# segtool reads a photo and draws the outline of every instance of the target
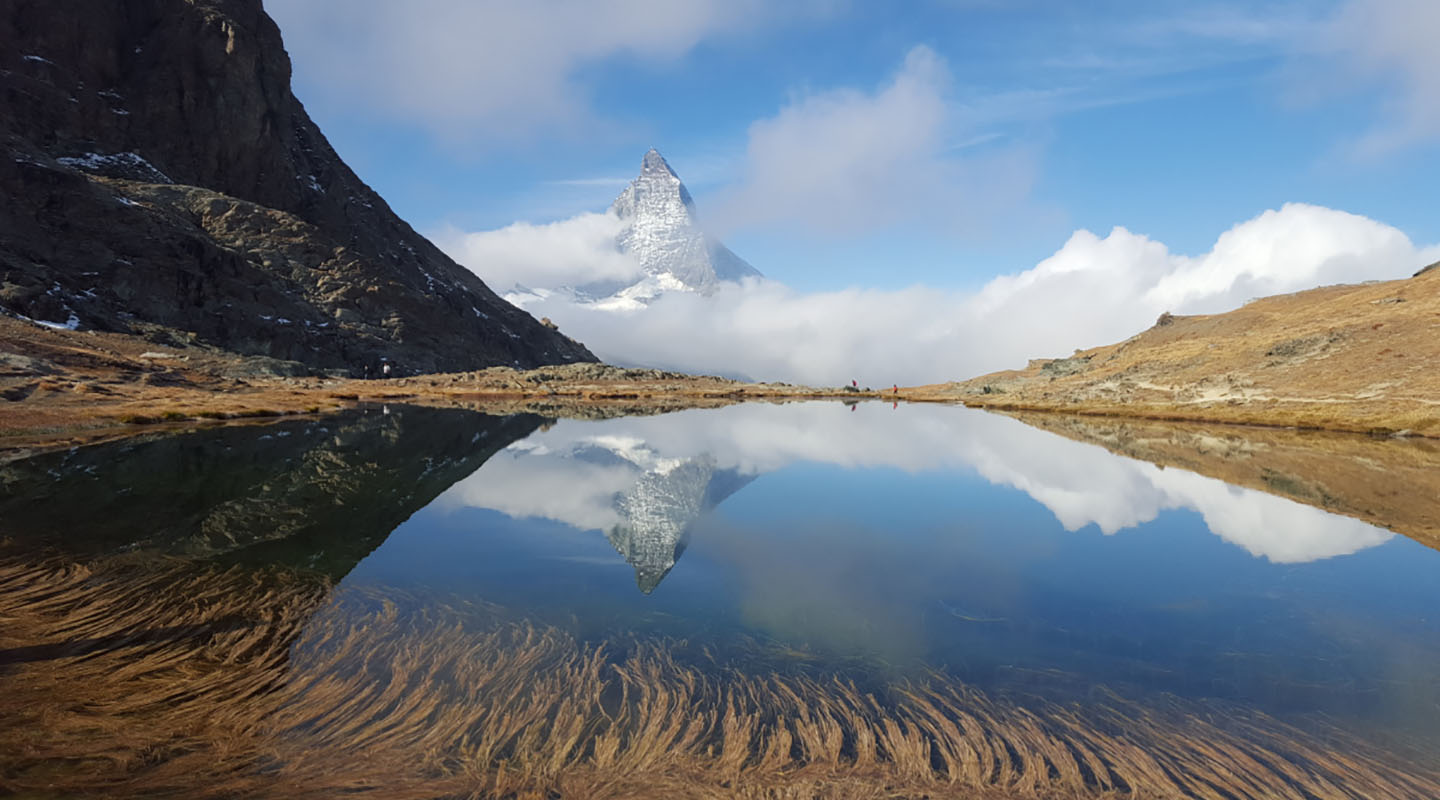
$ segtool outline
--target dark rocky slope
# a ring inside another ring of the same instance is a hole
[[[461,370],[499,364],[523,366],[595,360],[586,348],[503,301],[406,224],[341,161],[290,90],[290,64],[277,27],[255,0],[9,0],[0,7],[0,250],[0,310],[89,329],[139,333],[170,343],[198,341],[228,349],[354,372],[386,356],[409,370]]]

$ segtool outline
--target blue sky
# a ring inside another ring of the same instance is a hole
[[[667,296],[623,316],[548,299],[529,304],[608,361],[768,379],[846,383],[859,371],[882,385],[955,379],[1121,339],[1149,326],[1160,312],[1213,314],[1257,297],[1332,283],[1404,277],[1440,256],[1440,220],[1433,198],[1440,166],[1440,6],[1435,0],[1194,1],[912,0],[908,2],[717,0],[268,0],[295,64],[295,90],[345,159],[409,221],[499,291],[583,284],[619,269],[604,212],[654,145],[687,183],[709,228],[771,280],[703,298]]]
[[[646,3],[589,4],[611,19],[616,30],[553,35],[554,23],[574,12],[565,3],[451,3],[429,0],[405,6],[413,28],[408,38],[391,37],[382,3],[328,0],[271,0],[295,63],[295,89],[342,155],[422,232],[447,223],[470,231],[522,221],[545,222],[604,208],[634,172],[645,148],[656,145],[690,186],[703,212],[744,172],[749,128],[811,98],[837,92],[874,93],[893,79],[915,48],[927,48],[941,65],[936,93],[951,118],[939,124],[936,161],[1004,162],[970,196],[987,211],[973,226],[946,219],[831,228],[749,220],[727,232],[728,243],[768,275],[803,290],[865,285],[974,286],[993,274],[1023,269],[1058,249],[1076,227],[1103,233],[1118,224],[1165,242],[1176,252],[1201,253],[1229,226],[1287,202],[1308,202],[1360,214],[1398,227],[1418,242],[1440,241],[1440,218],[1429,199],[1440,171],[1438,138],[1421,136],[1373,154],[1355,143],[1375,130],[1404,125],[1402,106],[1424,90],[1407,71],[1434,65],[1434,60],[1367,67],[1364,47],[1393,47],[1386,31],[1336,31],[1342,13],[1436,22],[1427,2],[1286,3],[1120,2],[794,2],[775,9],[736,2],[728,13],[703,2],[673,4],[676,20],[626,38],[624,29],[658,13]],[[364,85],[369,69],[387,69],[402,84],[436,86],[435,99],[412,106]],[[538,66],[522,60],[506,75],[506,62],[467,52],[510,34],[526,49],[546,51]],[[426,37],[459,30],[455,49],[426,58]],[[485,105],[493,82],[511,83],[528,98]],[[326,8],[351,16],[347,25],[318,24]],[[1346,42],[1345,33],[1377,41]]]

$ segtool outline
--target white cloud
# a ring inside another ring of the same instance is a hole
[[[546,224],[519,222],[497,230],[467,233],[450,226],[433,233],[431,238],[456,261],[466,265],[497,291],[507,291],[517,283],[533,289],[614,281],[633,281],[641,276],[639,261],[620,252],[615,242],[623,223],[613,214],[586,213],[570,219]]]
[[[557,454],[547,447],[536,449],[509,448],[493,456],[483,468],[455,485],[437,500],[439,508],[475,507],[493,509],[516,518],[534,517],[555,520],[583,530],[611,528],[621,520],[613,505],[615,496],[631,488],[641,473],[622,463],[597,463],[574,458],[569,451]]]
[[[1028,358],[1068,355],[1072,349],[1116,342],[1149,327],[1160,313],[1212,313],[1235,308],[1254,297],[1309,288],[1322,284],[1403,277],[1440,257],[1440,247],[1416,248],[1401,231],[1363,217],[1311,205],[1293,204],[1264,213],[1223,233],[1209,253],[1196,257],[1173,254],[1163,244],[1118,227],[1104,237],[1077,231],[1058,252],[1026,272],[997,277],[976,293],[914,287],[900,290],[848,290],[803,294],[767,280],[726,286],[712,296],[668,294],[632,314],[600,311],[551,299],[527,306],[533,313],[547,315],[607,361],[834,386],[855,379],[872,386],[940,382],[1023,365]]]
[[[955,225],[1025,197],[1033,180],[1034,161],[1024,149],[961,158],[957,144],[973,144],[993,134],[963,127],[950,95],[950,73],[943,59],[927,47],[912,48],[894,78],[873,92],[844,89],[801,96],[772,117],[751,124],[743,167],[737,182],[720,193],[710,216],[720,230],[764,225],[815,232],[852,234],[900,222]]]
[[[1440,37],[1440,4],[1430,0],[1350,0],[1320,30],[1317,38],[1296,44],[1299,49],[1337,60],[1346,81],[1337,82],[1343,88],[1380,89],[1384,117],[1353,145],[1357,154],[1363,156],[1385,155],[1408,146],[1440,138],[1440,49],[1435,46]]]
[[[421,125],[448,138],[464,140],[476,137],[527,139],[538,131],[553,134],[594,119],[580,71],[604,60],[622,57],[663,62],[679,58],[706,39],[756,29],[795,9],[778,10],[760,0],[669,0],[661,4],[642,0],[476,0],[267,0],[266,8],[280,25],[302,81],[359,108]]]
[[[1209,254],[1197,259],[1186,259],[1148,293],[1156,303],[1188,313],[1207,313],[1229,309],[1251,298],[1321,285],[1378,278],[1404,277],[1425,263],[1425,258],[1401,231],[1360,216],[1311,205],[1291,204],[1277,211],[1273,209],[1222,234]]]

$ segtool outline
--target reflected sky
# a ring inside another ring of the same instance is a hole
[[[518,517],[542,517],[583,528],[608,529],[621,522],[614,500],[647,474],[663,475],[683,464],[705,459],[734,474],[756,476],[806,461],[852,468],[895,468],[911,473],[970,470],[996,485],[1019,489],[1049,509],[1068,531],[1094,525],[1106,535],[1153,521],[1162,510],[1197,511],[1213,533],[1256,556],[1283,563],[1299,563],[1351,553],[1389,541],[1389,531],[1263,492],[1228,485],[1215,479],[1116,456],[1099,447],[1073,441],[1004,418],[952,407],[861,404],[855,413],[841,413],[839,405],[787,406],[751,405],[654,417],[618,419],[597,423],[564,423],[511,446],[440,499],[441,507],[468,506],[493,509]]]
[[[752,405],[596,422],[563,421],[506,447],[395,531],[346,581],[466,593],[529,613],[592,639],[652,633],[702,640],[720,651],[727,641],[759,641],[804,660],[866,664],[868,669],[901,674],[939,668],[982,687],[1066,695],[1105,686],[1131,686],[1242,702],[1275,711],[1324,711],[1434,730],[1440,685],[1426,665],[1440,657],[1440,622],[1427,611],[1440,606],[1440,554],[1366,523],[1188,472],[1138,462],[998,416],[951,406]]]

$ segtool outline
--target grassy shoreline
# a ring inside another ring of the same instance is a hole
[[[0,318],[0,448],[70,445],[124,435],[128,432],[332,412],[365,403],[402,403],[462,407],[497,413],[528,411],[560,417],[596,417],[655,413],[755,401],[864,400],[960,403],[985,410],[1342,432],[1386,436],[1440,438],[1440,308],[1440,269],[1403,280],[1324,288],[1258,300],[1226,314],[1184,317],[1165,315],[1153,327],[1122,342],[963,381],[875,391],[765,383],[593,364],[573,364],[522,371],[506,368],[372,380],[275,376],[275,362],[188,344],[168,347],[138,336],[50,329],[14,318]]]
[[[274,375],[274,362],[195,346],[162,346],[138,337],[119,334],[54,330],[17,319],[0,317],[0,450],[10,453],[75,446],[137,434],[189,430],[198,426],[261,423],[279,418],[333,413],[369,404],[403,404],[465,408],[499,414],[527,412],[554,417],[599,418],[714,407],[752,401],[857,400],[894,396],[892,392],[810,387],[781,383],[752,383],[716,377],[586,363],[518,370],[500,367],[476,371],[377,379]]]

